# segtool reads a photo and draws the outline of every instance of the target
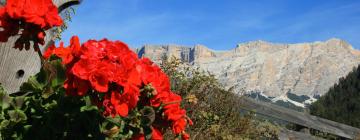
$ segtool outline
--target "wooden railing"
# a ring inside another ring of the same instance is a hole
[[[268,116],[288,122],[315,129],[324,132],[332,134],[346,138],[353,139],[357,137],[360,133],[360,129],[340,123],[325,119],[307,114],[276,105],[259,101],[254,100],[247,97],[242,97],[240,100],[240,104],[244,109],[252,111],[256,111],[254,112],[260,114],[267,116]]]

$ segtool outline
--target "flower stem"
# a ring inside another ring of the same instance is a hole
[[[39,47],[39,45],[35,45],[34,44],[35,50],[37,53],[41,61],[41,66],[43,66],[45,62],[45,60],[43,56]]]

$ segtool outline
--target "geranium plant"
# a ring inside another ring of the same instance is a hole
[[[167,75],[155,64],[146,58],[140,58],[124,43],[120,41],[100,40],[90,40],[81,44],[78,37],[74,36],[67,47],[61,42],[59,47],[53,46],[49,47],[42,57],[43,63],[40,73],[29,78],[28,82],[23,84],[19,93],[9,95],[0,89],[1,101],[1,108],[0,125],[1,137],[5,139],[11,138],[18,139],[26,138],[47,139],[87,139],[91,138],[100,139],[163,139],[162,135],[167,129],[171,129],[175,139],[189,139],[189,135],[185,131],[187,125],[191,125],[192,121],[186,116],[186,111],[181,108],[181,97],[170,90],[170,83]],[[52,27],[61,25],[62,21],[58,15],[57,10],[51,0],[8,0],[5,7],[0,8],[0,25],[3,29],[0,33],[1,41],[6,41],[10,36],[21,35],[15,44],[15,48],[30,48],[29,40],[34,42],[34,46],[38,51],[38,45],[44,44],[44,31]]]

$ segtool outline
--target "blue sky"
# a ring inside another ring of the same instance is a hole
[[[176,44],[192,46],[196,44],[202,44],[212,49],[219,50],[226,50],[234,48],[236,44],[256,40],[262,40],[280,43],[293,43],[319,41],[327,40],[334,37],[343,39],[352,44],[354,48],[360,49],[360,0],[100,0],[84,0],[76,9],[76,13],[69,24],[69,28],[63,33],[63,39],[66,43],[72,35],[78,35],[83,42],[89,39],[98,39],[107,38],[113,40],[121,40],[133,47],[140,47],[145,44]]]

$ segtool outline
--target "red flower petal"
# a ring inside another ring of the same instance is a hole
[[[180,119],[176,121],[175,121],[173,125],[172,126],[172,130],[174,134],[179,134],[183,131],[184,131],[186,126],[186,122],[185,119]]]
[[[91,73],[89,77],[89,80],[91,84],[94,88],[96,90],[100,92],[107,92],[108,90],[108,84],[109,82],[107,74],[104,73],[100,71],[95,71]]]
[[[115,109],[118,114],[123,117],[126,117],[128,115],[129,109],[127,104],[123,103],[119,105],[117,105],[116,104]]]
[[[157,129],[153,127],[152,128],[152,135],[151,139],[154,140],[163,140],[163,137],[161,132]]]
[[[55,45],[52,45],[48,48],[47,49],[44,53],[43,55],[44,59],[49,59],[50,57],[53,53],[56,47]]]

